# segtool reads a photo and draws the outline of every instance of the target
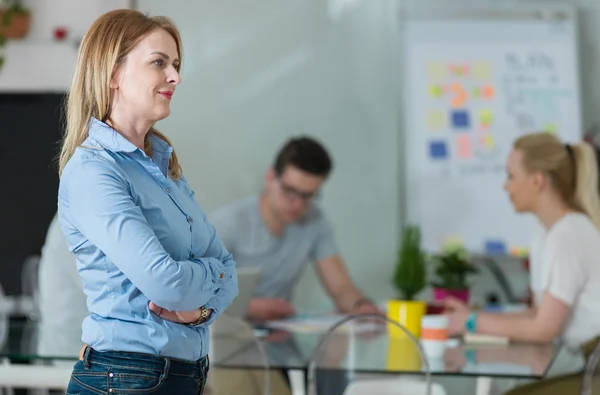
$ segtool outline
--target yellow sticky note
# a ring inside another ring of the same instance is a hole
[[[487,62],[478,62],[473,65],[472,69],[472,73],[475,78],[482,79],[489,79],[491,75],[491,67],[489,63]]]
[[[427,125],[428,129],[433,130],[437,130],[442,129],[446,127],[446,116],[444,112],[439,110],[431,110],[427,115]]]
[[[429,94],[433,97],[434,97],[438,98],[442,96],[443,92],[443,90],[442,86],[438,85],[431,85],[429,88]]]
[[[489,149],[493,149],[495,146],[495,140],[493,136],[493,135],[488,133],[481,137],[481,143],[485,148]]]
[[[557,126],[554,124],[546,124],[543,130],[548,133],[553,134],[555,134],[557,131]]]
[[[444,66],[441,62],[433,62],[435,63],[430,63],[428,66],[428,76],[433,79],[439,79],[445,77],[446,73],[446,70]]]
[[[479,119],[482,126],[490,126],[493,120],[493,114],[491,110],[481,110],[479,114]]]
[[[512,256],[519,257],[526,257],[528,254],[528,249],[523,247],[513,247],[512,249],[511,247],[510,253]]]

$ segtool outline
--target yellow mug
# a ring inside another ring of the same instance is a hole
[[[414,337],[420,338],[421,320],[426,311],[426,301],[420,301],[388,300],[387,305],[387,317],[391,320],[397,322],[405,327]],[[388,332],[390,337],[401,337],[406,335],[400,328],[388,322]]]

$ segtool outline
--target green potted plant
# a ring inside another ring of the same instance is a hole
[[[414,300],[416,296],[426,285],[426,276],[427,276],[425,255],[421,248],[421,235],[420,228],[410,224],[403,229],[402,240],[398,253],[395,270],[393,278],[393,283],[399,294],[399,299],[394,299],[387,301],[388,317],[406,327],[413,335],[418,337],[420,333],[421,318],[426,310],[426,302]],[[396,326],[388,325],[390,337],[401,337],[405,335]]]
[[[395,286],[403,300],[413,300],[416,295],[426,286],[426,258],[424,253],[421,248],[421,235],[420,228],[416,226],[410,225],[405,227],[402,237],[402,243],[398,252],[397,260],[393,280]]]
[[[471,263],[467,251],[462,247],[455,247],[446,250],[433,258],[436,262],[435,273],[436,280],[432,284],[434,288],[434,299],[439,302],[450,296],[456,297],[468,304],[470,293],[470,287],[466,277],[472,274],[478,273],[478,269]]]
[[[7,39],[16,39],[25,37],[29,31],[30,23],[30,12],[24,5],[22,0],[0,0],[0,70],[4,63],[5,59],[2,53],[2,49],[6,44]]]

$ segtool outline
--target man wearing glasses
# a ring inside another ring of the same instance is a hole
[[[290,301],[304,265],[311,261],[316,263],[317,272],[326,290],[340,311],[346,313],[379,313],[378,309],[353,284],[337,249],[332,228],[325,215],[314,202],[318,197],[321,188],[332,168],[331,158],[323,146],[313,139],[301,136],[287,141],[278,154],[272,167],[266,172],[264,192],[259,196],[251,197],[214,211],[210,219],[228,250],[234,255],[238,267],[260,267],[262,275],[248,309],[248,318],[255,321],[263,321],[283,318],[294,314],[294,309]]]

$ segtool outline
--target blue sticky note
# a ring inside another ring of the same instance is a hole
[[[432,141],[429,145],[429,154],[432,159],[446,159],[448,156],[448,151],[446,142],[442,141]]]
[[[459,129],[465,129],[469,128],[470,124],[470,119],[469,114],[467,111],[463,110],[453,110],[451,113],[451,123],[454,128]]]
[[[485,250],[486,254],[490,254],[491,255],[493,254],[498,255],[505,255],[507,254],[507,250],[506,245],[502,240],[489,240],[485,242]]]

